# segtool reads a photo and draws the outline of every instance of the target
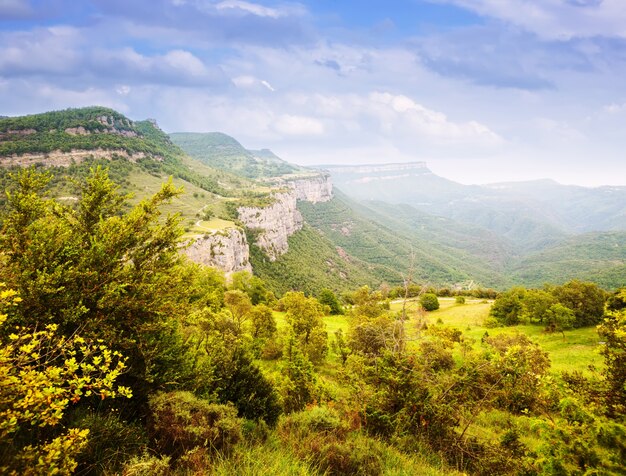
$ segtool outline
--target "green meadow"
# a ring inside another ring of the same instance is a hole
[[[546,333],[542,325],[522,325],[507,327],[488,328],[483,326],[484,319],[488,316],[493,301],[478,299],[467,299],[464,304],[457,304],[454,298],[439,298],[440,309],[430,312],[420,311],[416,300],[407,300],[406,307],[408,318],[405,325],[409,347],[415,345],[422,336],[418,324],[450,326],[461,330],[465,339],[473,340],[475,345],[479,345],[481,339],[486,333],[491,336],[506,334],[524,333],[549,354],[552,372],[557,372],[578,370],[588,374],[590,365],[597,368],[602,366],[602,357],[599,353],[601,342],[595,327],[588,327],[568,330],[563,333]],[[324,320],[329,337],[332,341],[335,331],[341,329],[345,336],[349,328],[349,317],[345,315],[327,315]],[[279,328],[286,326],[284,312],[273,311]],[[395,301],[390,304],[391,311],[400,312],[403,306],[402,301]]]

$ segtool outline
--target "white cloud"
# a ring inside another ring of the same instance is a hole
[[[623,0],[475,0],[433,0],[437,2],[453,4],[473,11],[481,15],[493,17],[521,27],[542,37],[554,39],[567,39],[575,37],[611,36],[626,37],[626,6]]]
[[[219,10],[231,9],[240,11],[262,17],[279,18],[286,15],[286,13],[273,8],[266,7],[258,4],[239,0],[226,0],[216,4],[216,8]]]
[[[277,120],[273,125],[274,129],[278,132],[290,136],[318,136],[324,134],[324,125],[317,119],[310,117],[295,115],[284,114],[279,116]]]
[[[75,48],[76,43],[80,44],[83,40],[80,30],[70,27],[49,27],[28,31],[8,32],[0,34],[0,58],[0,74],[10,76],[24,74],[35,74],[44,73],[65,75],[73,72],[80,60],[81,55]]]
[[[231,80],[235,86],[241,89],[256,89],[260,86],[272,92],[276,92],[274,88],[269,82],[265,80],[261,80],[253,76],[247,75],[241,75],[235,77]]]
[[[88,61],[90,67],[97,74],[108,75],[113,72],[117,78],[123,78],[128,81],[158,83],[200,86],[225,83],[226,79],[219,67],[209,67],[201,60],[188,51],[178,49],[169,51],[163,54],[150,56],[139,53],[132,48],[128,47],[118,50],[112,50],[102,49],[92,52]]]
[[[127,85],[118,85],[115,89],[116,93],[121,96],[126,96],[130,93],[131,89],[131,87]]]
[[[397,141],[399,144],[416,141],[433,145],[447,146],[461,143],[478,147],[491,147],[503,144],[504,140],[487,126],[477,121],[457,122],[450,120],[444,113],[427,108],[405,95],[374,91],[368,94],[322,95],[318,94],[310,96],[303,94],[293,96],[289,99],[298,107],[310,109],[312,113],[324,119],[335,122],[335,126],[346,131],[369,131],[365,133],[381,135]]]
[[[603,107],[603,111],[609,114],[618,114],[623,112],[626,111],[626,103],[619,104],[615,103],[613,103]]]
[[[269,90],[273,92],[275,92],[275,90],[269,82],[264,80],[261,80],[260,83]]]

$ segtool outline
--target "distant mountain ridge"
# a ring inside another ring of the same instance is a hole
[[[209,133],[173,133],[169,135],[172,141],[193,158],[212,167],[253,179],[268,177],[274,177],[299,172],[306,169],[284,161],[268,149],[256,150],[245,149],[237,140],[225,134],[218,132]]]
[[[383,167],[367,165],[346,166],[342,165],[323,167],[331,173],[335,184],[349,195],[360,200],[377,200],[392,203],[405,203],[429,213],[480,226],[498,233],[512,240],[525,250],[539,249],[548,244],[557,242],[569,234],[597,231],[626,230],[626,187],[607,187],[589,188],[577,186],[561,185],[551,180],[501,183],[485,185],[464,185],[438,176],[431,172],[423,162],[408,164],[387,164]],[[391,179],[394,186],[388,186]]]

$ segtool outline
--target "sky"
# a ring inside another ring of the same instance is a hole
[[[20,115],[96,104],[113,108],[136,120],[154,118],[166,132],[225,132],[250,149],[269,148],[283,158],[302,165],[380,163],[426,161],[433,172],[465,184],[550,178],[569,185],[626,185],[626,0],[326,0],[295,2],[229,0],[0,0],[0,115]]]

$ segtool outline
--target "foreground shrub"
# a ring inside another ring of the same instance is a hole
[[[140,457],[133,457],[124,467],[122,474],[125,476],[167,476],[172,474],[169,465],[170,457],[159,457],[152,455],[145,454]]]
[[[263,419],[271,426],[275,425],[282,411],[278,394],[271,383],[263,374],[259,368],[241,348],[230,354],[230,359],[223,359],[215,372],[216,378],[220,381],[220,385],[216,392],[220,401],[233,403],[241,417],[253,420]]]
[[[293,414],[283,419],[279,426],[279,435],[283,441],[291,445],[295,453],[302,459],[310,462],[315,465],[322,474],[331,475],[363,475],[374,476],[382,474],[382,453],[376,442],[354,433],[350,433],[347,425],[335,410],[327,407],[314,407],[309,410]]]
[[[381,452],[372,440],[364,439],[354,439],[346,441],[335,441],[319,446],[312,446],[311,451],[313,458],[317,463],[319,470],[325,474],[330,475],[353,475],[374,476],[382,474]]]
[[[145,429],[138,424],[121,420],[114,413],[102,414],[80,411],[72,416],[72,426],[89,430],[89,439],[86,446],[77,459],[78,464],[77,473],[118,473],[126,461],[133,456],[139,456],[147,448],[148,440]]]
[[[427,311],[433,311],[439,309],[440,305],[436,295],[432,293],[426,293],[421,296],[419,300],[422,307]]]
[[[336,411],[327,407],[314,407],[309,410],[293,414],[281,421],[279,428],[280,437],[301,439],[313,434],[333,435],[337,437],[344,437],[347,432],[347,427],[341,419]]]
[[[197,398],[190,392],[177,391],[168,393],[160,393],[150,399],[150,407],[152,414],[152,431],[158,450],[177,459],[184,454],[196,448],[204,448],[211,453],[221,452],[226,453],[241,440],[241,421],[237,416],[237,410],[230,405],[213,404]]]

